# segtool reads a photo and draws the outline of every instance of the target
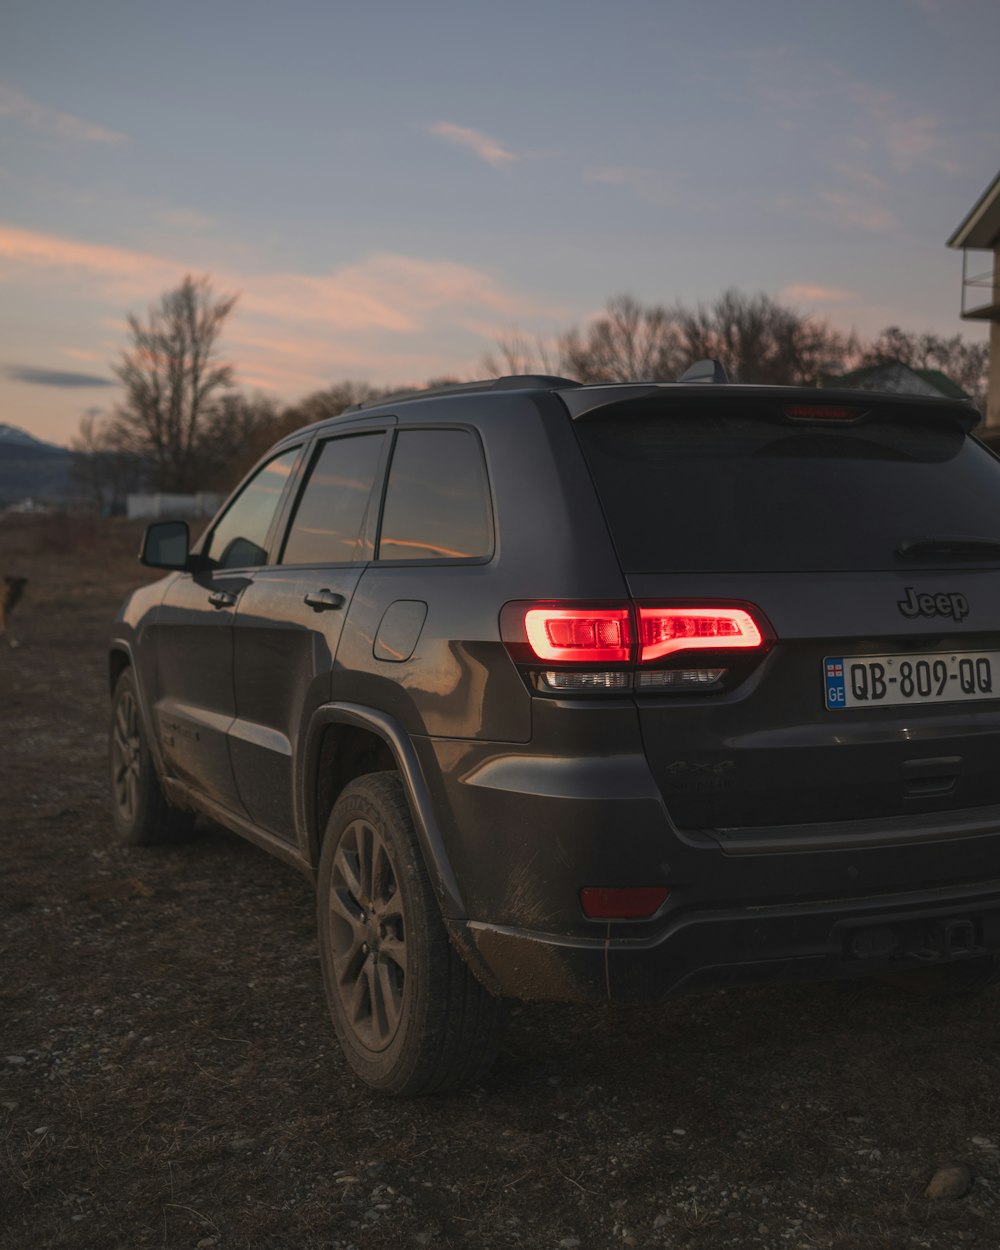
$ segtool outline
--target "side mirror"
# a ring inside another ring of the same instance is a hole
[[[188,524],[182,521],[171,521],[152,524],[146,528],[140,554],[140,562],[150,567],[178,570],[187,570],[190,566],[190,538]]]

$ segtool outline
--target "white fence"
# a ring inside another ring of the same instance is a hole
[[[213,515],[223,501],[223,495],[213,492],[200,492],[195,494],[171,494],[163,493],[141,494],[129,494],[126,501],[128,519],[145,519],[204,518]]]

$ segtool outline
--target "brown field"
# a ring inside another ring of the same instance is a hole
[[[737,991],[680,999],[658,1009],[624,1012],[533,1006],[515,1009],[502,1059],[486,1082],[461,1094],[410,1103],[379,1100],[352,1079],[339,1056],[321,997],[310,888],[294,871],[214,827],[182,847],[123,850],[112,844],[105,783],[105,630],[120,598],[145,575],[133,558],[138,531],[124,523],[0,516],[0,574],[27,574],[32,583],[13,621],[24,645],[0,658],[0,1248],[126,1250],[138,1247],[381,1250],[409,1246],[603,1250],[612,1247],[940,1250],[1000,1246],[1000,988],[960,993],[941,984],[860,983]],[[973,1185],[962,1198],[928,1200],[923,1191],[935,1170],[952,1162],[969,1167]]]

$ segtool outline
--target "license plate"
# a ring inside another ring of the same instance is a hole
[[[971,652],[952,654],[945,653],[864,656],[823,659],[826,706],[829,711],[860,707],[965,702],[999,697],[994,692],[994,676],[1000,681],[1000,652]]]

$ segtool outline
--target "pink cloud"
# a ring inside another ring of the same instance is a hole
[[[471,150],[484,161],[498,167],[506,165],[519,159],[516,154],[481,132],[449,122],[442,121],[432,125],[427,128],[430,133]]]
[[[505,286],[493,272],[447,260],[433,260],[390,253],[375,253],[328,273],[246,272],[232,267],[210,274],[215,292],[240,292],[234,316],[227,324],[224,351],[237,362],[240,382],[290,398],[326,385],[335,377],[361,377],[378,383],[408,385],[445,373],[465,375],[471,362],[493,343],[495,325],[561,318],[566,310]],[[116,356],[127,339],[126,310],[142,312],[145,304],[198,268],[171,257],[42,233],[0,223],[0,278],[25,290],[49,289],[66,306],[87,308],[86,323],[68,331],[86,342],[88,348],[66,347],[63,353],[77,360],[92,355],[86,329],[101,327],[111,357]]]
[[[118,144],[127,141],[127,136],[121,133],[38,103],[10,86],[0,83],[0,117],[10,117],[20,121],[32,130],[72,141],[88,143]]]
[[[851,194],[826,190],[821,192],[817,196],[819,205],[815,215],[833,225],[859,228],[872,232],[883,232],[891,229],[897,224],[894,214],[887,208]]]
[[[805,283],[806,284],[793,284],[783,287],[778,293],[780,298],[793,302],[822,303],[840,303],[856,298],[856,293],[837,288]]]

